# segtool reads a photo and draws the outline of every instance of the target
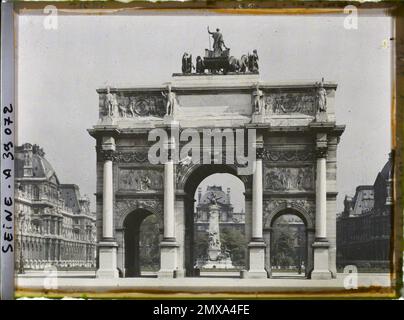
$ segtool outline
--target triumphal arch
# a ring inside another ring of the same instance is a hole
[[[292,213],[301,218],[306,228],[306,276],[313,279],[329,279],[336,276],[336,196],[337,146],[344,127],[335,123],[335,96],[337,84],[325,81],[282,83],[269,83],[260,78],[257,60],[252,56],[235,59],[216,45],[214,51],[207,51],[205,58],[197,57],[197,73],[192,73],[192,56],[184,53],[182,73],[172,75],[166,82],[156,86],[139,86],[126,88],[108,87],[99,89],[99,122],[88,131],[96,139],[98,254],[98,278],[139,277],[139,225],[146,216],[156,215],[160,228],[160,269],[157,277],[168,278],[195,276],[192,241],[194,216],[194,194],[200,182],[209,175],[216,173],[229,173],[239,178],[245,186],[246,235],[248,242],[247,267],[241,273],[242,278],[271,278],[271,232],[275,218],[285,213]]]

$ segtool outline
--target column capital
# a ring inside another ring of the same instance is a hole
[[[257,161],[258,159],[262,160],[263,159],[265,150],[263,146],[257,146],[256,149],[256,157]]]
[[[321,146],[316,148],[316,158],[326,158],[328,153],[328,147],[324,146]]]
[[[117,156],[115,151],[113,150],[101,150],[100,153],[102,161],[112,161],[116,160],[116,156]]]

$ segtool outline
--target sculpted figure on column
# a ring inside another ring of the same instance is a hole
[[[320,84],[319,82],[318,93],[317,91],[318,101],[318,111],[321,112],[326,112],[327,110],[327,93],[324,87],[324,80],[323,78]]]
[[[176,95],[175,93],[171,91],[171,87],[170,83],[167,87],[167,93],[163,92],[162,93],[163,97],[166,98],[166,115],[174,115],[177,105]]]
[[[253,92],[254,100],[253,105],[254,109],[254,113],[258,114],[262,114],[265,108],[265,104],[264,95],[262,91],[262,90],[259,89],[259,85],[257,83],[256,88],[257,89]]]
[[[107,91],[105,103],[105,107],[107,111],[107,115],[109,116],[113,116],[115,113],[118,106],[116,97],[115,96],[115,95],[110,92],[110,88],[108,87],[107,86]]]

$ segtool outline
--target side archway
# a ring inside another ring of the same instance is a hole
[[[136,209],[122,215],[120,223],[122,233],[122,246],[123,250],[122,254],[123,258],[121,269],[123,277],[140,277],[142,264],[145,264],[144,258],[148,256],[151,260],[146,263],[152,263],[155,259],[159,260],[159,248],[161,224],[158,213],[147,208],[141,207],[136,208]],[[144,225],[146,221],[150,222],[146,224],[148,229],[152,228],[154,230],[148,230],[150,235],[147,237],[142,236],[142,225]],[[144,254],[144,250],[148,250],[148,254]],[[153,221],[148,220],[153,219]]]
[[[313,265],[313,253],[311,245],[314,240],[314,232],[315,222],[312,211],[310,207],[301,205],[287,201],[282,201],[266,213],[264,221],[264,237],[266,244],[266,259],[265,263],[267,272],[270,277],[273,277],[273,267],[272,262],[273,258],[279,249],[274,247],[275,241],[275,236],[278,226],[276,222],[283,216],[296,216],[304,225],[304,233],[303,230],[303,226],[296,223],[295,228],[296,233],[292,235],[291,239],[298,248],[299,254],[301,257],[300,261],[304,261],[304,275],[308,278]],[[301,263],[295,267],[300,273],[301,267]]]

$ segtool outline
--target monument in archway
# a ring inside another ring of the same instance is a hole
[[[207,258],[200,266],[201,268],[210,269],[230,269],[234,268],[231,259],[229,251],[222,247],[220,235],[219,218],[220,207],[217,202],[218,199],[216,198],[214,192],[210,201],[208,215],[209,215],[208,234],[208,241]]]
[[[183,55],[183,73],[173,75],[169,82],[154,86],[137,86],[126,88],[111,87],[98,89],[99,99],[99,122],[88,131],[96,139],[97,173],[98,278],[113,278],[125,273],[125,234],[135,232],[124,226],[125,217],[140,211],[158,216],[161,233],[160,252],[161,266],[157,276],[170,278],[194,275],[193,233],[194,195],[197,187],[203,179],[214,173],[225,172],[238,176],[245,186],[246,234],[248,241],[247,270],[244,274],[249,278],[264,278],[271,276],[270,255],[270,236],[272,223],[279,215],[292,212],[301,218],[307,229],[307,275],[314,279],[328,279],[336,276],[336,195],[337,146],[344,127],[335,123],[335,98],[336,84],[322,81],[285,83],[271,83],[263,81],[259,76],[257,51],[238,59],[231,57],[228,49],[220,51],[217,43],[214,52],[207,50],[204,59],[196,57],[197,73],[192,73],[192,55]]]

